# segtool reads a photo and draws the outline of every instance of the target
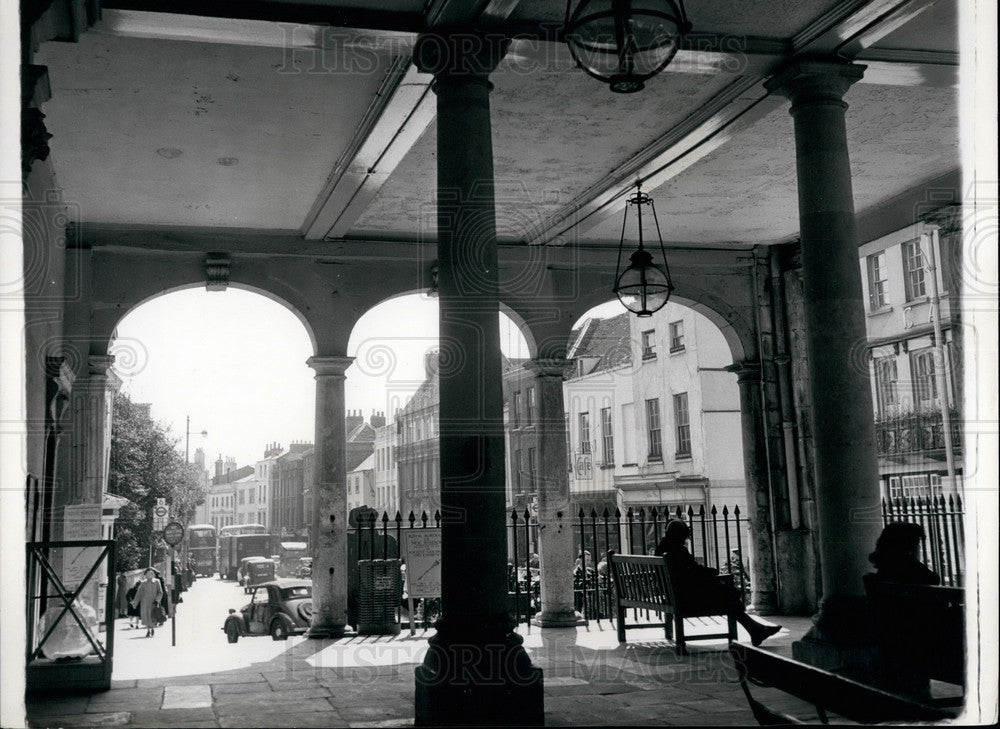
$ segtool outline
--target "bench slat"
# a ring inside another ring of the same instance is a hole
[[[752,696],[749,684],[772,687],[816,705],[822,717],[826,709],[852,721],[866,723],[917,721],[937,721],[955,716],[937,708],[918,703],[807,664],[740,643],[731,643],[730,650],[739,673],[741,686],[759,724],[786,723],[794,718],[768,708]]]
[[[728,632],[696,635],[690,640],[704,640],[725,637],[732,641],[736,639],[736,630],[734,617],[728,614],[729,605],[702,606],[696,609],[686,609],[673,588],[666,559],[659,556],[635,555],[620,555],[611,550],[607,554],[615,595],[619,642],[626,642],[626,630],[635,627],[664,627],[667,639],[674,640],[678,654],[685,654],[684,618],[725,615],[728,621]],[[625,626],[626,608],[663,613],[665,623],[648,623],[637,626]]]

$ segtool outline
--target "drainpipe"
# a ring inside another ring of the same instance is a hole
[[[801,528],[801,510],[798,471],[796,461],[795,429],[791,383],[790,360],[788,349],[783,280],[780,268],[778,247],[772,246],[769,251],[774,344],[775,352],[774,356],[779,390],[787,485],[791,528],[795,530]]]
[[[761,315],[759,278],[758,273],[758,248],[754,247],[752,254],[751,272],[752,276],[752,291],[755,314],[754,320],[757,342],[758,364],[761,372],[758,394],[758,405],[762,411],[763,439],[765,452],[768,493],[768,505],[770,522],[769,529],[771,548],[771,564],[775,581],[776,600],[780,594],[781,572],[778,565],[777,518],[775,507],[775,485],[771,465],[771,445],[767,430],[767,412],[765,406],[764,352],[760,322]]]
[[[933,324],[934,345],[936,357],[935,376],[942,421],[948,478],[951,490],[957,489],[954,450],[951,426],[950,400],[946,370],[947,363],[941,319],[940,301],[937,278],[936,254],[939,244],[939,229],[936,225],[924,224],[921,233],[921,247],[929,277],[930,312]]]

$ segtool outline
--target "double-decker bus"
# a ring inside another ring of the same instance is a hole
[[[188,526],[185,532],[186,551],[189,560],[193,561],[194,571],[197,576],[212,576],[216,571],[216,528],[210,524],[195,524]]]
[[[219,530],[218,543],[218,570],[221,579],[236,580],[241,558],[252,556],[270,557],[272,553],[272,538],[263,525],[257,524],[237,524],[223,527]]]

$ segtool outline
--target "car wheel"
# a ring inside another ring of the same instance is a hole
[[[287,629],[282,620],[277,619],[272,622],[270,630],[270,635],[274,641],[287,640],[289,634]]]
[[[237,643],[240,635],[239,627],[234,621],[229,621],[226,625],[226,632],[228,643]]]

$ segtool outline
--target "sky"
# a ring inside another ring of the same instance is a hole
[[[217,457],[234,457],[240,467],[260,460],[268,444],[276,442],[287,448],[292,441],[314,441],[314,372],[304,363],[313,354],[306,329],[290,310],[258,294],[231,287],[223,292],[189,289],[160,296],[137,307],[120,322],[111,353],[116,356],[115,371],[123,380],[121,391],[137,402],[150,402],[152,417],[170,428],[180,453],[185,451],[186,419],[190,417],[190,459],[199,447],[205,450],[209,471]],[[374,410],[391,414],[404,406],[425,377],[424,354],[437,343],[437,299],[413,295],[385,301],[361,317],[349,342],[348,354],[357,358],[346,374],[346,410],[361,410],[367,419]],[[501,314],[501,346],[507,356],[528,357],[527,344],[515,325]],[[623,310],[615,301],[613,311],[603,306],[610,316]]]

